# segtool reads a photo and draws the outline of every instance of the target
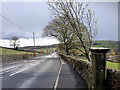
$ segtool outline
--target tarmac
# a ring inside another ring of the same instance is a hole
[[[86,82],[85,81],[76,70],[74,70],[72,66],[63,60],[61,60],[61,65],[62,63],[61,68],[61,70],[59,75],[59,79],[58,83],[57,88],[67,88],[71,89],[69,88],[74,89],[78,89],[76,90],[80,89],[79,90],[81,89],[84,90],[82,89],[87,90],[88,90],[88,86]]]

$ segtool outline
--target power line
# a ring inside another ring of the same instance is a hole
[[[6,20],[14,25],[24,31],[26,31],[32,34],[33,33],[26,30],[26,29],[15,23],[9,19],[4,16],[3,17],[0,13],[0,16]]]
[[[25,33],[25,31],[31,34],[33,34],[33,32],[30,32],[24,28],[17,24],[12,21],[4,16],[0,14],[0,16],[6,20],[10,23],[14,25],[19,28],[20,28],[20,30],[24,31]]]

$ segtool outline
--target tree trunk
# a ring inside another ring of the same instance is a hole
[[[71,54],[69,52],[69,50],[66,46],[66,55],[67,55]]]
[[[89,54],[90,53],[86,53],[87,58],[89,62],[91,62],[91,58]]]
[[[15,41],[14,43],[14,50],[15,48]]]

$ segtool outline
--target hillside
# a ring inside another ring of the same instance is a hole
[[[8,61],[12,61],[17,60],[27,59],[31,57],[33,57],[34,53],[32,52],[27,52],[15,50],[11,49],[3,48],[0,47],[1,52],[0,55],[1,57],[2,55],[2,62]]]
[[[96,47],[102,47],[114,49],[115,51],[119,51],[118,50],[120,46],[120,41],[110,41],[101,40],[97,41],[94,41],[93,46]]]
[[[1,50],[0,56],[2,56],[2,61],[6,61],[21,60],[30,58],[34,56],[34,52],[32,51],[34,51],[34,47],[32,46],[28,46],[26,47],[19,47],[18,50],[14,50],[13,48],[1,47],[0,48],[0,52]],[[44,55],[54,52],[56,50],[55,45],[52,45],[48,46],[37,46],[35,47],[36,55]]]

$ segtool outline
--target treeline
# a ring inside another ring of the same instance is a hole
[[[40,49],[51,48],[55,48],[56,47],[55,43],[54,45],[50,45],[42,46],[36,46],[35,45],[35,49]],[[34,47],[34,46],[27,46],[25,47],[19,47],[22,48],[29,49],[33,49]]]

